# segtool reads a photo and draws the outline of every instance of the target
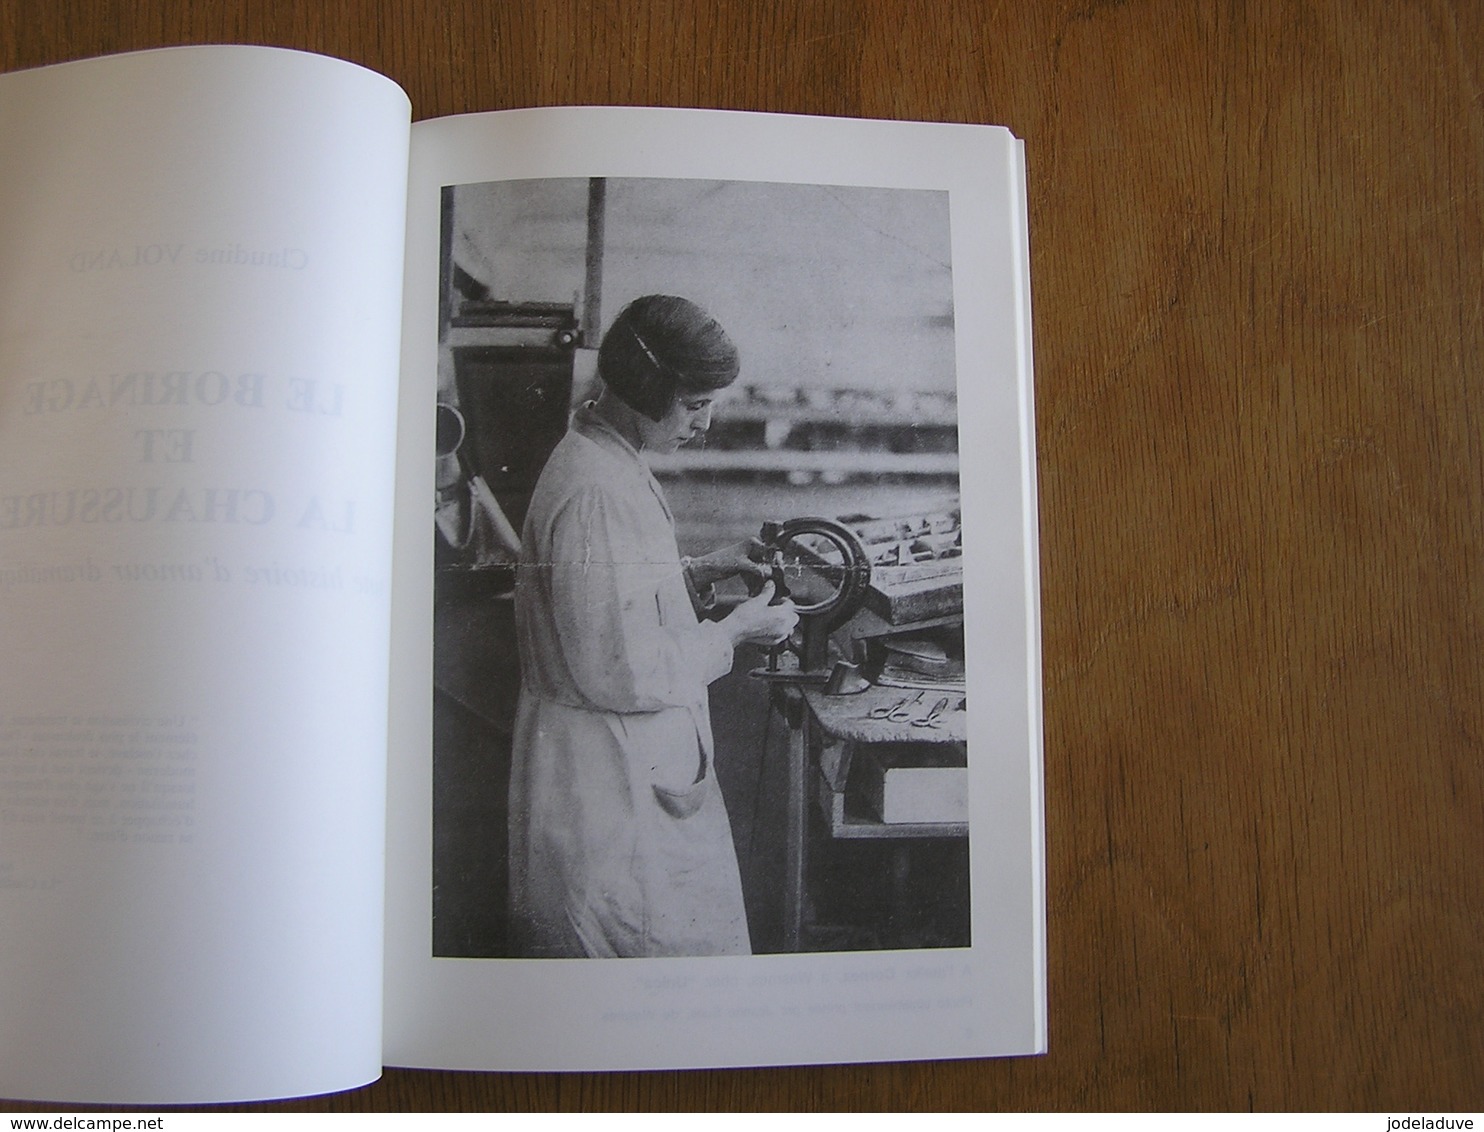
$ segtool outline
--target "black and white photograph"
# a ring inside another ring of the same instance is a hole
[[[432,955],[450,958],[667,957],[971,947],[969,781],[958,399],[950,203],[946,190],[716,180],[566,177],[448,185],[442,190],[434,543]]]

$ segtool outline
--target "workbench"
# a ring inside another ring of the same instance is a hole
[[[810,813],[811,804],[817,809],[821,835],[836,840],[892,839],[890,882],[893,910],[900,912],[904,906],[913,843],[929,839],[968,839],[968,822],[887,822],[865,811],[848,787],[856,757],[864,748],[945,748],[962,757],[966,739],[966,712],[958,707],[964,695],[944,690],[920,690],[874,685],[856,694],[833,696],[816,687],[781,685],[774,688],[774,702],[788,724],[788,798],[784,901],[784,946],[789,951],[808,950],[808,934],[812,922],[809,883],[810,848],[814,833]],[[944,697],[950,702],[932,727],[915,725]],[[899,704],[903,706],[896,719],[878,717]]]

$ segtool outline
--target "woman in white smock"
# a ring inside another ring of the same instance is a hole
[[[712,399],[740,372],[737,351],[720,325],[687,299],[654,295],[638,299],[621,312],[604,338],[597,358],[602,394],[578,410],[539,478],[526,519],[515,595],[522,689],[515,727],[510,812],[511,925],[519,953],[530,956],[669,956],[747,953],[750,945],[730,824],[715,775],[707,686],[732,668],[734,647],[745,641],[773,643],[789,634],[797,618],[790,603],[770,605],[771,585],[717,621],[702,619],[711,583],[733,574],[757,571],[752,542],[683,561],[678,554],[672,513],[641,452],[670,452],[709,428]]]

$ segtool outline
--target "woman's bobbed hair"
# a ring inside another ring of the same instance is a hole
[[[604,336],[598,353],[597,372],[603,383],[632,408],[657,422],[666,414],[677,397],[718,390],[731,384],[741,371],[738,351],[721,325],[697,304],[677,296],[649,295],[634,300],[620,312]]]

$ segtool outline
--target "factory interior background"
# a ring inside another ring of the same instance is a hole
[[[440,401],[458,404],[468,419],[470,452],[518,531],[528,490],[572,405],[590,397],[600,333],[630,299],[656,292],[684,296],[704,306],[729,332],[742,354],[742,376],[718,399],[708,439],[654,464],[674,513],[681,554],[696,554],[758,533],[762,522],[808,515],[901,515],[958,506],[958,436],[949,202],[947,193],[862,187],[678,180],[564,179],[453,186],[445,190]],[[507,584],[440,569],[434,736],[434,954],[495,957],[506,953],[504,853],[510,726],[519,679]],[[780,951],[786,723],[769,709],[769,688],[747,674],[764,662],[762,650],[742,649],[731,674],[711,687],[717,770],[732,823],[755,951]],[[809,946],[822,950],[967,944],[967,844],[928,842],[915,851],[911,890],[922,902],[907,931],[882,932],[887,847],[861,843],[820,846],[811,863],[822,879],[812,893],[819,927]],[[519,387],[476,406],[468,391],[478,381]],[[549,368],[532,362],[556,335],[562,344]]]

